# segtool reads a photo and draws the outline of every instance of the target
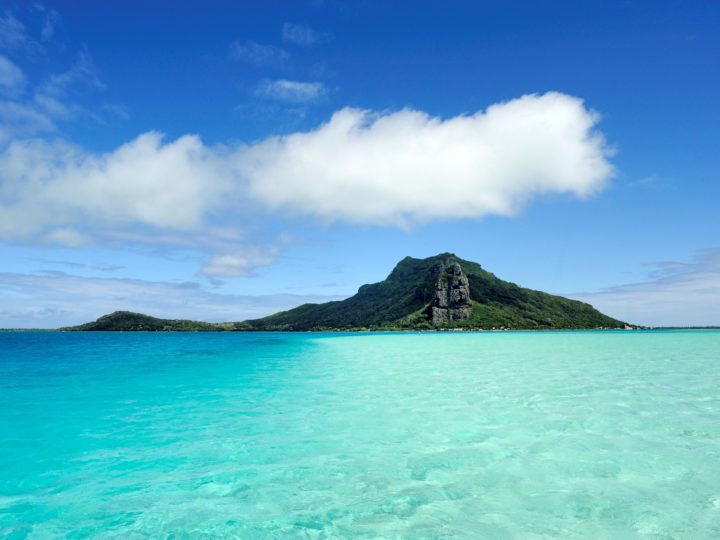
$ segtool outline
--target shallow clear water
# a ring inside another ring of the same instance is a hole
[[[0,538],[6,538],[546,538],[720,538],[720,331],[588,332],[392,334],[223,334],[0,333]]]

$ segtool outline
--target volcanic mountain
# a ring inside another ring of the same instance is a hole
[[[625,328],[625,323],[605,315],[585,303],[525,288],[499,278],[482,268],[480,264],[464,260],[451,253],[444,253],[425,259],[403,258],[384,281],[361,286],[356,295],[344,300],[317,304],[307,304],[260,319],[238,323],[238,329],[257,330],[438,329],[562,329]]]
[[[464,260],[451,253],[444,253],[425,259],[407,257],[400,261],[384,281],[361,286],[356,294],[344,300],[317,304],[307,304],[260,319],[218,324],[183,320],[160,319],[132,312],[115,312],[90,323],[62,330],[228,331],[308,331],[341,330],[526,329],[569,329],[626,328],[627,324],[601,313],[586,303],[521,287],[513,283],[499,279],[476,263]]]

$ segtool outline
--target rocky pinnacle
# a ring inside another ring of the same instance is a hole
[[[432,324],[437,325],[456,320],[465,320],[469,318],[472,306],[470,298],[469,281],[458,262],[450,259],[438,266],[438,276],[431,308]]]

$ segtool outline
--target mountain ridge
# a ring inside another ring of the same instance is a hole
[[[61,330],[88,331],[94,330],[151,331],[293,331],[412,330],[567,329],[628,328],[627,323],[605,315],[586,303],[522,287],[500,279],[476,263],[447,252],[423,259],[406,257],[399,261],[384,281],[360,286],[356,294],[346,299],[318,304],[306,304],[262,318],[238,322],[212,323],[184,320],[160,319],[130,312],[117,312],[101,317],[97,321]]]
[[[601,313],[588,304],[559,296],[520,287],[516,284],[499,279],[476,263],[447,252],[423,259],[406,257],[399,262],[384,281],[361,286],[356,294],[348,299],[320,304],[307,304],[263,318],[241,322],[248,330],[307,330],[396,329],[400,330],[463,329],[560,329],[625,328],[627,324]],[[469,305],[449,306],[451,310],[469,309],[467,317],[459,318],[451,316],[434,323],[433,314],[444,307],[437,302],[438,280],[443,277],[446,269],[458,265],[466,280]]]

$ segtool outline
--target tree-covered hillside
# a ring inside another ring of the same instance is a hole
[[[370,328],[427,329],[439,327],[432,324],[429,311],[434,301],[441,269],[456,262],[469,281],[470,313],[468,319],[447,321],[441,328],[483,328],[544,329],[623,328],[626,324],[601,313],[588,304],[558,296],[520,287],[513,283],[501,280],[476,263],[463,260],[449,252],[424,259],[404,258],[383,282],[361,286],[357,294],[345,300],[318,304],[308,304],[264,318],[241,323],[242,328],[254,330],[306,330]]]
[[[72,327],[60,328],[64,331],[218,331],[232,329],[232,326],[187,320],[176,320],[162,319],[142,314],[125,311],[117,311],[101,317],[95,321]]]
[[[361,286],[357,293],[348,299],[320,304],[307,304],[260,319],[231,323],[209,323],[185,320],[161,319],[137,313],[118,311],[90,323],[61,329],[79,331],[287,331],[376,329],[383,330],[464,329],[565,329],[624,328],[626,324],[601,313],[588,304],[525,288],[498,278],[476,263],[463,260],[449,252],[425,259],[403,258],[384,281]]]

